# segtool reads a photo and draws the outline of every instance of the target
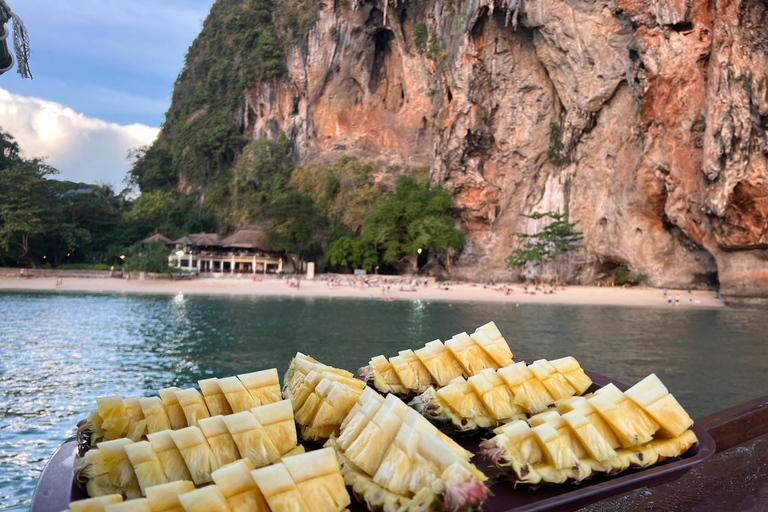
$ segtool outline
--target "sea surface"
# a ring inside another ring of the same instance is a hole
[[[457,332],[469,331],[493,319],[519,358],[554,358],[573,354],[584,367],[630,384],[655,371],[695,419],[768,393],[768,312],[723,309],[713,310],[523,305],[517,308],[507,304],[406,301],[393,302],[333,299],[299,299],[0,293],[0,511],[22,511],[28,508],[38,476],[54,450],[73,433],[75,425],[95,406],[95,397],[107,395],[152,395],[158,388],[189,385],[202,378],[227,376],[276,366],[282,375],[295,352],[305,352],[326,363],[354,371],[378,353],[390,356],[405,348],[416,348],[436,338],[445,340]]]

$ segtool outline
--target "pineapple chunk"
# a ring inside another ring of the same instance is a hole
[[[401,382],[397,374],[389,361],[383,355],[372,357],[369,363],[373,372],[374,382],[374,386],[381,391],[385,393],[393,393],[402,395],[408,392],[406,388]]]
[[[473,342],[477,344],[495,363],[495,368],[499,368],[511,365],[513,363],[511,351],[502,337],[496,340],[491,339],[485,332],[477,331],[470,335]]]
[[[580,411],[573,410],[562,415],[562,419],[566,422],[574,434],[580,441],[582,446],[591,457],[598,461],[608,460],[616,457],[616,453],[609,443],[587,419]]]
[[[579,438],[568,425],[562,416],[555,410],[548,410],[530,418],[527,422],[533,427],[546,423],[552,426],[578,459],[589,457],[589,455]]]
[[[146,495],[146,488],[166,483],[168,481],[159,458],[148,441],[144,441],[138,443],[126,445],[125,451],[134,469],[141,491],[142,495]]]
[[[651,448],[657,453],[662,460],[670,458],[680,457],[699,441],[693,431],[687,430],[680,436],[670,439],[657,439],[649,443]]]
[[[502,336],[498,328],[493,321],[492,321],[477,328],[475,332],[481,332],[487,335],[493,340],[502,339]],[[511,349],[509,352],[511,358]]]
[[[389,445],[396,436],[401,419],[390,411],[387,412],[380,410],[376,415],[365,427],[357,438],[350,445],[346,452],[346,457],[368,475],[375,475]]]
[[[586,374],[575,358],[569,356],[556,360],[550,361],[551,365],[561,374],[564,376],[567,381],[576,391],[577,395],[582,395],[592,386],[592,381]]]
[[[211,482],[211,472],[218,468],[215,458],[207,441],[199,427],[192,426],[176,431],[171,431],[170,435],[181,454],[191,475],[192,480],[197,486]]]
[[[568,382],[563,375],[556,371],[553,365],[547,361],[542,359],[534,362],[528,367],[541,382],[555,401],[575,395],[576,391]]]
[[[226,415],[230,414],[233,412],[216,378],[211,378],[197,381],[204,396],[205,402],[211,416]]]
[[[142,498],[143,499],[133,499],[120,503],[112,504],[105,506],[104,511],[107,512],[152,512],[146,499]]]
[[[255,470],[251,473],[252,477],[265,498],[272,512],[301,512],[315,510],[307,504],[302,495],[299,489],[286,468],[282,463]]]
[[[614,450],[620,447],[621,444],[611,428],[603,419],[585,397],[577,396],[556,402],[557,411],[564,415],[567,412],[574,410],[579,412],[593,425],[600,435]]]
[[[147,427],[147,423],[142,410],[140,402],[141,398],[139,397],[129,397],[124,400],[126,415],[129,419],[129,423],[126,432],[125,437],[129,438],[135,442],[139,442],[146,433]]]
[[[235,442],[228,430],[222,415],[199,420],[199,426],[208,443],[215,458],[217,467],[221,467],[225,465],[236,461],[242,458]]]
[[[125,451],[125,447],[133,443],[130,439],[123,438],[115,440],[101,442],[97,450],[90,450],[86,455],[86,462],[99,461],[93,465],[93,475],[106,475],[107,480],[112,487],[129,498],[141,497],[141,490],[132,465]],[[89,496],[94,497],[98,496],[91,493],[89,488]]]
[[[181,504],[186,512],[230,512],[226,499],[219,488],[215,485],[211,485],[184,494],[179,497]]]
[[[165,407],[172,429],[177,430],[187,427],[187,421],[182,408],[175,393],[181,389],[174,387],[168,388],[159,390],[159,395]]]
[[[218,383],[233,413],[238,413],[247,411],[259,405],[249,393],[237,377],[228,377],[226,378],[218,379]]]
[[[409,350],[400,351],[398,357],[402,357],[413,372],[415,379],[415,386],[411,390],[417,393],[420,393],[426,390],[432,383],[432,378],[428,370],[414,352],[415,351],[409,349]]]
[[[409,446],[411,435],[415,433],[412,428],[406,424],[402,424],[393,444],[389,448],[376,473],[373,477],[373,481],[382,487],[387,489],[398,495],[408,496],[411,491],[411,477],[413,473],[411,466],[412,456],[405,450],[412,450],[418,446],[413,447]],[[417,442],[419,437],[416,435],[413,439]]]
[[[522,361],[509,366],[499,369],[497,373],[503,379],[514,394],[514,403],[518,405],[525,411],[531,414],[535,414],[544,410],[555,401],[543,384],[537,379],[535,374]]]
[[[419,384],[417,376],[413,369],[403,357],[398,355],[398,356],[391,357],[389,361],[395,373],[402,384],[409,392],[419,388]]]
[[[560,436],[553,426],[547,423],[545,423],[532,428],[534,438],[538,440],[540,446],[545,456],[547,463],[535,466],[537,470],[541,473],[544,467],[552,474],[554,480],[547,480],[558,483],[568,477],[573,478],[578,481],[585,479],[589,475],[585,474],[579,460],[570,448],[564,438]],[[562,480],[558,479],[554,470],[560,470]]]
[[[589,403],[594,407],[599,415],[603,418],[613,431],[622,447],[629,448],[649,442],[652,438],[652,434],[638,429],[636,421],[630,417],[612,401],[602,395],[596,394],[588,398]]]
[[[659,424],[657,435],[663,438],[672,439],[680,436],[693,425],[693,421],[674,397],[670,394],[665,386],[655,374],[651,374],[626,391],[625,395],[638,405]]]
[[[225,498],[229,507],[232,512],[271,512],[262,494],[251,475],[254,468],[248,459],[244,459],[221,468],[212,473],[212,478]]]
[[[183,508],[179,499],[180,495],[187,493],[195,489],[193,482],[189,481],[176,481],[147,488],[146,491],[146,498],[152,512],[182,512]]]
[[[543,451],[533,436],[531,428],[525,421],[520,420],[501,426],[494,431],[497,435],[493,438],[482,442],[480,448],[484,455],[498,467],[510,467],[520,483],[537,484],[542,481],[542,476],[534,469],[534,465],[543,461],[544,457]]]
[[[438,386],[445,386],[453,379],[463,375],[462,368],[452,355],[438,339],[429,343],[423,348],[416,350],[415,353],[422,363],[427,369]]]
[[[460,376],[453,380],[448,385],[437,390],[436,395],[440,399],[452,409],[461,419],[459,425],[465,425],[467,429],[479,428],[487,428],[496,424],[491,413],[484,407],[482,402],[473,391],[469,383]]]
[[[225,423],[237,446],[240,453],[244,458],[248,458],[255,467],[259,467],[264,466],[273,462],[279,458],[281,454],[274,445],[263,427],[251,412],[246,411],[223,417]]]
[[[604,396],[617,405],[622,412],[623,415],[633,422],[635,430],[644,438],[652,435],[659,429],[659,425],[640,407],[626,395],[619,390],[615,385],[611,383],[601,388],[594,393],[597,395]]]
[[[487,368],[499,368],[494,362],[478,344],[473,341],[467,333],[461,333],[454,336],[449,340],[445,342],[445,347],[447,347],[461,366],[465,375],[470,376],[474,375]]]
[[[350,498],[340,471],[339,463],[332,447],[323,449],[286,459],[283,463],[299,490],[306,503],[313,503],[312,511],[325,512],[338,512],[346,508],[350,503]]]
[[[118,439],[124,437],[131,419],[127,415],[124,403],[121,397],[117,396],[111,396],[109,397],[102,397],[96,399],[99,416],[102,420],[101,429],[103,430],[105,439],[110,440]]]
[[[275,368],[266,370],[240,375],[238,377],[250,394],[259,405],[264,405],[280,401],[282,400],[279,378],[277,370]]]
[[[257,407],[251,410],[256,419],[261,425],[277,451],[280,455],[285,454],[297,446],[297,436],[293,413],[292,405],[290,400],[284,400]]]
[[[467,379],[474,392],[478,395],[485,406],[491,413],[495,419],[501,422],[507,422],[516,419],[525,419],[525,413],[520,406],[514,404],[514,395],[494,370],[487,369]]]
[[[170,421],[164,405],[159,397],[150,397],[140,399],[140,405],[147,422],[147,432],[150,434],[171,429]]]
[[[118,494],[108,495],[71,502],[69,506],[69,512],[104,512],[105,506],[124,502],[122,496]]]
[[[147,435],[148,440],[160,460],[165,476],[169,482],[184,480],[191,480],[192,478],[180,451],[175,444],[171,436],[169,430]]]
[[[321,373],[311,370],[299,383],[296,387],[293,393],[289,395],[293,405],[294,412],[298,412],[305,404],[307,400],[311,395],[317,385],[323,378]],[[303,414],[302,421],[297,417],[298,424],[306,424],[310,421],[314,413],[313,406],[311,403]]]
[[[181,406],[185,416],[188,426],[193,426],[197,427],[200,419],[209,418],[210,414],[203,397],[196,389],[191,388],[177,391],[176,394],[178,401]]]

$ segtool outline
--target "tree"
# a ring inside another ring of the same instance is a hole
[[[130,186],[137,187],[140,192],[147,192],[175,188],[178,183],[178,174],[173,165],[172,155],[168,151],[159,148],[155,146],[143,146],[129,151],[128,157],[134,160],[130,170],[126,174],[125,182]]]
[[[440,187],[431,189],[426,181],[420,181],[408,176],[402,176],[397,181],[395,194],[388,198],[379,199],[371,208],[365,218],[364,227],[364,237],[383,251],[383,262],[401,264],[413,259],[418,249],[430,251],[439,255],[445,255],[449,249],[461,250],[464,241],[463,234],[455,229],[455,222],[448,214],[453,205],[453,198],[449,191]]]
[[[0,171],[0,249],[9,256],[17,260],[27,260],[34,264],[29,255],[31,248],[30,241],[32,237],[45,232],[47,227],[51,224],[54,200],[46,177],[58,172],[40,160],[34,159],[22,162]]]
[[[149,244],[145,245],[134,245],[128,252],[125,262],[126,269],[130,271],[137,271],[159,273],[169,272],[169,267],[168,260],[169,252],[167,247],[161,244]]]
[[[509,268],[522,269],[529,265],[540,266],[559,261],[562,257],[579,249],[583,238],[583,233],[575,229],[577,223],[569,223],[567,213],[547,212],[528,215],[522,215],[522,217],[538,220],[543,219],[553,220],[537,233],[533,234],[521,233],[516,233],[515,236],[524,240],[524,245],[513,251],[506,261]]]
[[[2,170],[17,164],[21,163],[20,152],[19,145],[11,135],[5,132],[0,129],[0,170]]]
[[[325,257],[327,265],[334,268],[359,269],[363,269],[370,270],[379,263],[379,255],[369,241],[354,235],[348,234],[337,239],[330,243]]]
[[[267,217],[275,221],[275,226],[269,234],[268,240],[275,250],[296,254],[303,260],[303,256],[307,254],[311,246],[317,242],[319,237],[325,229],[327,222],[317,209],[310,198],[294,191],[288,191],[285,196],[272,203],[267,210]]]

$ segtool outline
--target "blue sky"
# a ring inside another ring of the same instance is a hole
[[[30,64],[35,80],[23,80],[13,71],[0,76],[0,126],[18,139],[27,157],[47,156],[49,162],[61,171],[60,179],[120,183],[130,163],[124,158],[128,148],[152,142],[169,104],[174,80],[181,69],[185,52],[199,31],[213,0],[8,0],[9,5],[24,21],[30,34],[32,53]]]

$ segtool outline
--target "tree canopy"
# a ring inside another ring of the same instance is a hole
[[[549,212],[529,214],[521,217],[537,220],[544,219],[551,219],[549,223],[538,232],[533,234],[521,233],[516,233],[515,236],[522,240],[522,245],[513,251],[506,261],[509,268],[522,269],[529,265],[540,266],[558,261],[560,258],[581,248],[581,243],[583,239],[583,233],[576,230],[576,223],[569,223],[567,213]]]

